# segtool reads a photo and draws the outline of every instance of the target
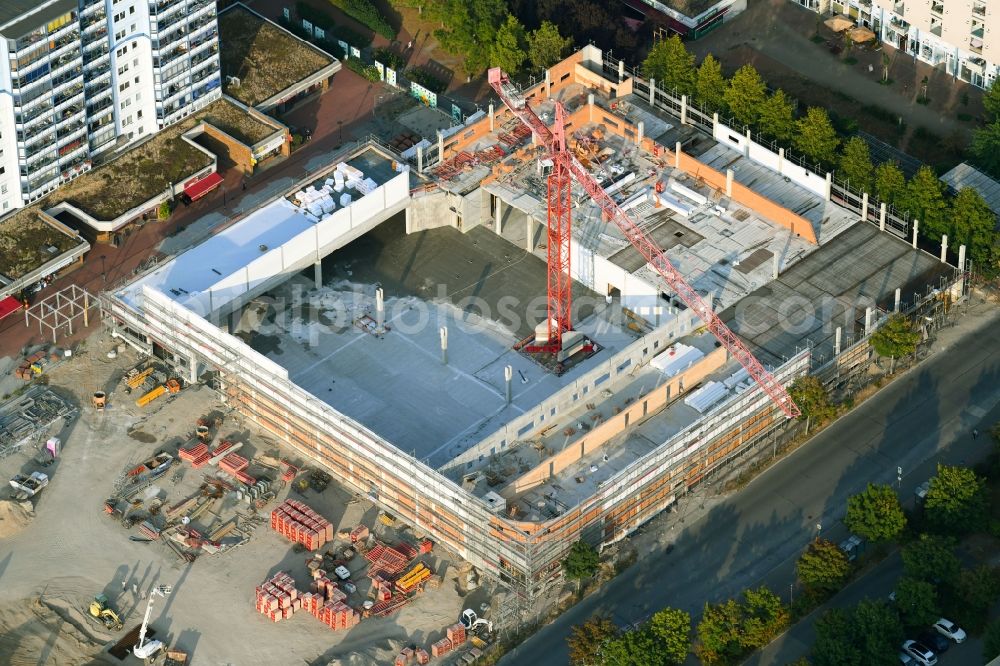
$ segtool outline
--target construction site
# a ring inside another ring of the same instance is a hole
[[[908,230],[836,202],[825,180],[714,121],[709,130],[693,121],[683,101],[668,114],[645,84],[589,46],[550,69],[539,84],[520,90],[498,69],[489,74],[498,101],[463,124],[413,143],[402,154],[373,138],[331,154],[328,164],[201,242],[98,297],[103,331],[71,360],[54,348],[27,350],[9,381],[37,380],[0,409],[2,471],[41,499],[4,509],[20,517],[8,537],[18,557],[0,561],[0,576],[52,560],[45,549],[61,538],[80,553],[42,591],[6,582],[0,600],[36,599],[16,620],[67,618],[80,643],[181,646],[203,663],[354,659],[343,663],[472,663],[499,628],[515,626],[537,599],[562,585],[562,559],[578,539],[603,549],[618,542],[759,445],[800,413],[786,387],[804,373],[846,374],[869,359],[867,338],[892,312],[962,297],[965,273],[910,241]],[[12,632],[3,653],[44,643],[44,633]],[[60,465],[87,478],[84,507]],[[65,515],[80,516],[78,529],[59,528]],[[127,458],[109,442],[127,441]]]

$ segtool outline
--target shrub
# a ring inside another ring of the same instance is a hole
[[[438,94],[442,93],[446,88],[446,84],[442,81],[431,75],[425,71],[420,69],[411,69],[406,72],[406,77],[409,81],[414,82]]]
[[[405,67],[405,60],[398,54],[387,48],[380,48],[375,50],[374,55],[375,60],[382,63],[391,69],[399,71]]]
[[[296,13],[299,18],[307,20],[315,26],[322,28],[326,33],[329,40],[340,39],[355,47],[363,48],[371,44],[371,39],[347,27],[336,24],[334,18],[325,12],[317,9],[302,1],[296,3]],[[299,31],[304,32],[301,28],[301,24],[299,21]]]
[[[163,221],[167,220],[170,216],[171,212],[171,205],[169,201],[162,201],[157,210],[157,218],[159,221]]]
[[[390,40],[396,36],[396,32],[373,4],[368,0],[331,0],[331,2],[349,16],[357,20],[378,34]]]

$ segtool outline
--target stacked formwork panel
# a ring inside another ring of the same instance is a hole
[[[494,515],[480,499],[461,489],[455,482],[404,453],[362,425],[340,413],[291,382],[286,370],[157,291],[145,288],[141,315],[116,299],[107,306],[119,323],[147,334],[163,346],[217,373],[229,404],[309,458],[324,465],[340,482],[372,499],[388,511],[429,534],[490,576],[528,595],[544,585],[572,543],[582,537],[594,543],[607,543],[620,538],[672,503],[678,494],[777,426],[776,409],[762,392],[753,388],[734,398],[605,482],[597,493],[557,518],[535,524]],[[783,383],[806,371],[809,357],[806,350],[774,372]]]

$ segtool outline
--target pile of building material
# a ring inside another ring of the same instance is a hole
[[[414,590],[430,578],[433,572],[422,562],[417,564],[409,571],[398,579],[395,583],[396,590],[402,594],[406,594]]]
[[[301,609],[303,603],[295,586],[294,580],[287,574],[283,572],[278,572],[271,579],[260,586],[256,586],[256,611],[270,618],[272,622],[277,622],[290,617],[297,610]]]
[[[305,504],[296,500],[288,499],[271,512],[271,527],[293,542],[300,543],[310,550],[317,550],[325,543],[333,540],[333,525]]]
[[[27,356],[18,366],[14,372],[16,377],[25,381],[29,381],[36,376],[43,374],[46,368],[56,363],[64,356],[54,349],[51,354],[44,349]]]
[[[178,457],[182,460],[190,462],[193,468],[197,469],[209,463],[211,456],[208,446],[204,442],[200,442],[193,446],[186,448],[182,448],[178,450]]]
[[[346,604],[347,594],[339,588],[336,583],[327,578],[320,569],[313,572],[314,578],[312,586],[312,592],[303,595],[303,604],[306,609],[325,625],[335,630],[352,628],[361,622],[361,615],[356,611]]]
[[[256,483],[256,479],[248,474],[244,471],[250,464],[249,460],[235,453],[229,453],[219,461],[219,466],[220,470],[224,471],[246,485],[251,486]]]
[[[391,576],[398,574],[408,565],[410,559],[395,549],[378,541],[377,544],[363,555],[372,563],[368,571],[370,576],[385,574]]]
[[[465,643],[467,635],[465,627],[461,623],[457,623],[447,628],[446,635],[453,648],[456,648]]]
[[[447,638],[442,638],[442,639],[432,644],[431,649],[431,655],[435,657],[440,657],[450,652],[453,648],[451,641]]]

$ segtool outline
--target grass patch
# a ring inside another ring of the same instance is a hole
[[[57,230],[39,218],[37,207],[23,208],[0,223],[0,273],[15,280],[53,259],[76,246],[79,241]],[[56,248],[56,254],[46,251],[49,246]]]
[[[240,87],[225,84],[225,92],[248,106],[256,106],[319,70],[331,64],[333,60],[313,47],[240,6],[235,6],[218,15],[221,46],[222,71],[240,78]]]
[[[243,143],[250,146],[273,136],[280,129],[253,117],[239,107],[223,100],[209,106],[203,116],[205,121]]]

